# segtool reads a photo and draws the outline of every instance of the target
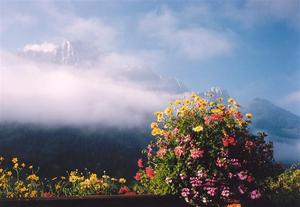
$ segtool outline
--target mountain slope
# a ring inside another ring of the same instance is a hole
[[[247,107],[246,105],[245,111],[253,113],[253,122],[252,127],[257,131],[264,131],[268,133],[270,138],[274,141],[284,142],[288,142],[294,140],[300,139],[300,117],[286,110],[275,105],[269,101],[259,98],[255,98]]]

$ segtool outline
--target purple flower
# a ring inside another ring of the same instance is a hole
[[[253,190],[250,194],[251,199],[257,199],[261,197],[261,192],[260,194],[259,190],[255,189],[257,190]]]

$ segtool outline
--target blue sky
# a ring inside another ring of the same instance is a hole
[[[255,97],[265,98],[295,113],[300,115],[300,46],[299,35],[300,27],[299,0],[283,0],[199,1],[159,1],[155,0],[135,1],[106,1],[1,1],[0,8],[0,50],[14,53],[19,52],[26,44],[39,44],[45,42],[58,42],[62,39],[68,39],[94,45],[103,53],[115,53],[138,58],[142,57],[143,65],[159,74],[169,77],[173,77],[182,80],[188,88],[194,91],[204,91],[213,86],[219,86],[227,90],[231,95],[245,104]]]

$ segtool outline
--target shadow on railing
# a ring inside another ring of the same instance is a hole
[[[109,196],[96,196],[74,197],[46,198],[26,199],[4,199],[0,200],[0,206],[3,207],[186,207],[190,206],[181,199],[177,197],[173,196],[166,196],[144,195],[113,195]]]

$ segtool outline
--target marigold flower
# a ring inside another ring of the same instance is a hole
[[[27,166],[25,165],[27,164],[23,163],[21,165],[23,168]]]

